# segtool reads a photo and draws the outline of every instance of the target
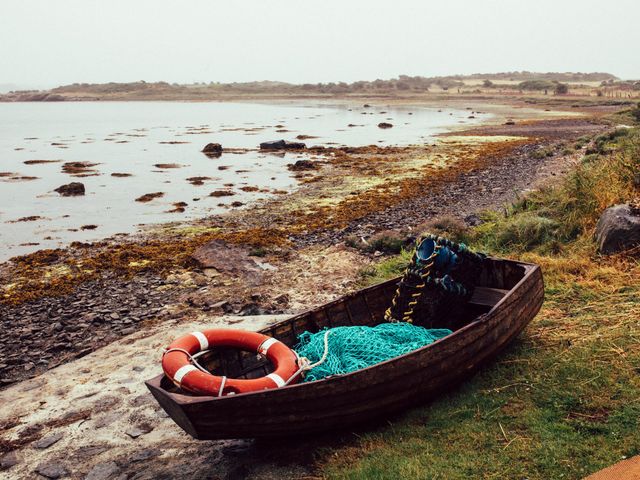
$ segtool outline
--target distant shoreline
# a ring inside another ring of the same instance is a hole
[[[296,84],[269,81],[234,83],[218,83],[172,84],[165,82],[140,82],[95,84],[81,83],[61,86],[47,90],[24,90],[0,94],[0,102],[115,101],[223,101],[248,100],[363,99],[385,98],[406,101],[419,101],[427,99],[461,98],[493,100],[505,99],[512,100],[519,97],[553,99],[558,102],[570,102],[579,98],[583,100],[588,99],[600,104],[612,101],[630,101],[640,98],[640,81],[630,80],[621,80],[609,73],[555,73],[508,72],[492,74],[457,75],[438,77],[413,77],[402,75],[395,79],[367,81],[307,84]]]

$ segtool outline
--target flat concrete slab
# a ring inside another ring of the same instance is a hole
[[[81,358],[51,370],[38,377],[9,387],[0,392],[0,440],[11,452],[3,456],[0,478],[41,478],[34,471],[61,473],[61,478],[92,478],[101,472],[110,472],[105,478],[205,478],[214,470],[223,475],[236,462],[224,461],[224,448],[236,450],[246,448],[246,441],[201,442],[194,440],[181,430],[160,408],[142,382],[161,372],[160,362],[162,351],[173,339],[191,331],[215,327],[224,327],[257,330],[287,317],[287,315],[265,315],[260,316],[202,318],[189,322],[171,321],[151,329],[133,334]]]

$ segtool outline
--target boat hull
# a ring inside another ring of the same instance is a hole
[[[493,268],[484,273],[485,297],[498,293],[491,306],[452,334],[432,344],[402,356],[347,375],[275,389],[221,398],[194,396],[175,390],[162,374],[148,381],[147,386],[155,398],[176,423],[196,439],[262,438],[307,435],[332,430],[344,429],[384,418],[394,413],[436,397],[468,377],[507,346],[535,316],[542,305],[544,294],[542,275],[539,266],[491,258]],[[390,281],[342,298],[325,306],[297,316],[262,331],[291,344],[291,339],[303,328],[357,324],[374,324],[382,322],[382,316],[395,287],[395,281]]]

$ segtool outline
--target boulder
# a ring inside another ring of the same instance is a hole
[[[61,186],[54,190],[63,196],[80,196],[85,195],[85,187],[83,183],[77,182],[73,182],[68,184]]]
[[[221,144],[217,143],[209,143],[203,148],[202,152],[208,156],[220,156],[222,152],[222,148]]]
[[[262,271],[255,261],[249,257],[249,253],[247,249],[235,245],[231,245],[222,240],[212,240],[196,249],[192,256],[200,268],[213,268],[221,273],[227,273],[235,275],[240,275],[250,273],[254,274]]]
[[[301,149],[305,149],[307,144],[300,142],[291,142],[284,140],[278,140],[276,141],[272,141],[264,142],[260,144],[260,149],[267,150],[280,150]]]
[[[628,204],[621,204],[609,208],[604,211],[598,222],[596,227],[595,238],[598,245],[599,252],[605,254],[611,254],[633,248],[640,245],[640,211]]]
[[[382,122],[378,124],[378,127],[382,129],[392,128],[394,126],[390,123],[384,122]]]

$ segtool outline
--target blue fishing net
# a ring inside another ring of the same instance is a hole
[[[320,361],[325,353],[325,335],[329,332],[327,339],[328,353],[324,362],[305,373],[304,382],[319,380],[331,375],[344,374],[362,369],[399,356],[420,348],[452,333],[449,329],[428,329],[408,323],[398,322],[396,323],[383,323],[374,327],[360,326],[347,326],[321,330],[316,333],[304,332],[298,338],[299,342],[294,349],[300,357],[306,357],[311,364]]]

